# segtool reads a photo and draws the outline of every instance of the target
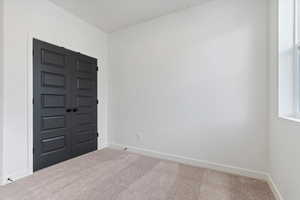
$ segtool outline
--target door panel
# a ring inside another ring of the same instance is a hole
[[[43,94],[41,95],[42,99],[41,101],[42,103],[42,108],[65,108],[66,106],[66,95],[47,94]]]
[[[46,153],[60,150],[63,150],[65,146],[65,138],[64,136],[61,136],[57,137],[53,137],[49,139],[46,139],[42,140],[42,153]]]
[[[66,84],[65,75],[64,75],[57,73],[51,73],[44,71],[41,72],[42,78],[42,85],[46,88],[65,88]],[[51,69],[50,70],[51,72]]]
[[[71,151],[71,115],[66,112],[67,106],[71,101],[71,79],[69,75],[71,71],[68,66],[71,61],[68,50],[40,41],[34,40],[34,55],[33,59],[34,75],[34,126],[34,171],[68,159]]]
[[[73,77],[72,92],[73,96],[72,100],[73,106],[76,110],[73,115],[73,119],[74,125],[72,131],[72,150],[73,156],[77,156],[97,149],[97,88],[97,60],[93,58],[81,54],[77,54],[75,57],[74,62],[75,67],[72,68],[74,76]]]
[[[34,171],[57,163],[65,160],[97,149],[97,59],[92,58],[78,53],[37,40],[34,40],[33,44],[34,50],[33,63],[34,75],[33,73],[34,80],[33,84],[34,92]]]
[[[46,65],[51,65],[53,66],[65,68],[66,64],[66,58],[65,54],[64,54],[60,52],[50,50],[52,49],[47,49],[41,49],[42,57],[42,63]]]

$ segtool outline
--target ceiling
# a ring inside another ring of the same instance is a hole
[[[132,25],[164,15],[175,11],[194,6],[206,0],[87,0],[89,1],[81,0],[49,0],[57,5],[65,9],[86,21],[87,22],[97,26],[101,29],[106,32],[112,32],[126,27]]]

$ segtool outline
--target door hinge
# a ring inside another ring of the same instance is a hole
[[[97,137],[99,137],[99,133],[97,133]]]
[[[33,148],[32,152],[33,150],[33,155],[35,152],[35,148]]]
[[[96,70],[97,71],[99,71],[99,67],[97,65]]]
[[[34,97],[32,100],[32,104],[34,104]]]
[[[34,48],[32,51],[32,55],[34,56]]]
[[[97,106],[99,104],[99,100],[97,100]]]

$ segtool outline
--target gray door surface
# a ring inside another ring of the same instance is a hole
[[[79,54],[73,54],[76,59],[71,59],[76,62],[72,68],[72,98],[71,98],[73,110],[72,119],[73,126],[72,127],[72,155],[77,156],[97,149],[97,87],[97,60],[93,58]]]
[[[33,85],[34,97],[33,101],[34,113],[34,171],[38,170],[57,163],[71,158],[97,149],[97,59],[92,58],[39,40],[33,40],[33,46],[34,50],[33,57]]]

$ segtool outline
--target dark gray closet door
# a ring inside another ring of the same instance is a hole
[[[38,170],[76,156],[93,151],[97,149],[97,59],[92,58],[54,45],[37,40],[34,40],[33,44],[34,48],[33,64],[34,90],[34,171]]]
[[[66,49],[36,40],[33,41],[34,49],[33,64],[34,72],[33,76],[34,82],[34,158],[34,171],[54,164],[70,158],[71,146],[72,110],[68,107],[72,102],[71,72],[70,63],[71,65],[70,53]]]
[[[72,83],[72,95],[73,115],[72,120],[73,124],[72,133],[72,155],[77,156],[97,149],[97,139],[98,135],[97,130],[97,60],[93,58],[78,53],[74,55],[74,67],[72,67],[73,72]]]

